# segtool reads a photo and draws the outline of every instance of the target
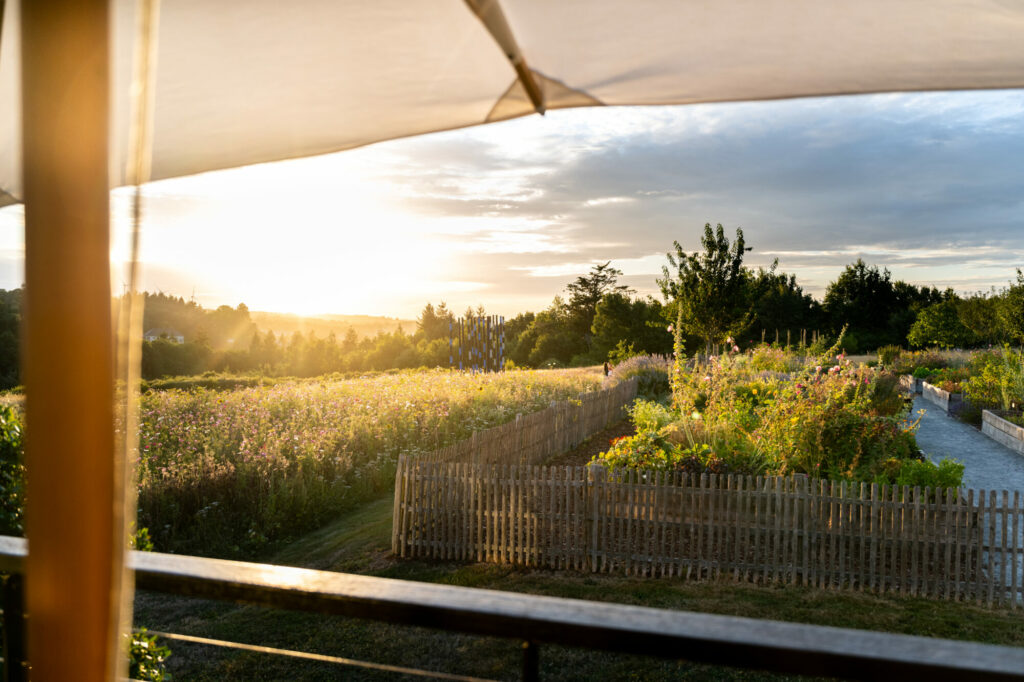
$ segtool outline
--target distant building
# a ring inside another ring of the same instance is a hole
[[[172,342],[180,344],[184,343],[184,335],[172,328],[154,328],[144,332],[144,340],[148,342],[155,341],[162,338]]]

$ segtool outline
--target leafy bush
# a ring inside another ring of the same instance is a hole
[[[605,380],[605,387],[610,387],[634,377],[638,377],[638,396],[652,400],[657,400],[667,395],[670,390],[669,379],[672,362],[667,356],[651,355],[641,355],[632,357],[614,367],[609,375]]]
[[[914,434],[918,422],[908,422],[906,405],[895,389],[897,378],[884,373],[837,367],[788,386],[780,397],[765,412],[761,426],[754,434],[760,441],[772,469],[779,473],[802,473],[824,478],[869,481],[874,479],[882,463],[889,458],[906,459],[918,454]]]
[[[150,635],[145,627],[132,634],[129,646],[129,678],[133,680],[142,680],[150,682],[163,682],[171,680],[171,675],[166,672],[166,660],[171,654],[171,650],[167,647],[158,643],[156,635]]]
[[[747,361],[750,368],[755,371],[767,371],[783,373],[788,373],[798,371],[803,368],[804,358],[792,352],[788,352],[784,349],[764,344],[760,344],[750,351]]]
[[[902,351],[892,364],[892,371],[898,374],[911,374],[918,376],[916,372],[920,369],[933,370],[947,367],[950,363],[946,356],[936,349],[931,350],[911,351]]]
[[[932,372],[927,379],[927,382],[945,391],[952,393],[959,393],[963,392],[963,384],[970,378],[970,370],[964,366],[959,368],[948,368],[940,369]]]
[[[931,377],[934,371],[925,367],[918,367],[912,371],[912,376],[917,379],[927,380]]]
[[[616,439],[611,443],[611,447],[604,453],[596,457],[592,461],[600,461],[612,468],[638,468],[656,470],[664,470],[672,468],[672,449],[667,441],[652,431],[644,431],[632,436],[628,436]]]
[[[22,424],[16,410],[8,405],[0,405],[0,535],[23,536],[24,482],[25,471],[24,464]]]
[[[902,347],[895,345],[887,345],[879,348],[877,352],[878,354],[878,363],[883,366],[889,367],[897,358],[899,358],[902,351]]]
[[[1013,410],[1024,404],[1024,357],[1021,352],[1007,347],[976,352],[972,354],[969,363],[969,376],[963,383],[965,397],[976,405],[991,409]]]
[[[940,488],[959,488],[962,484],[964,465],[951,459],[945,458],[937,465],[927,460],[912,460],[902,462],[895,483],[900,486]]]
[[[673,421],[675,417],[662,403],[639,399],[629,408],[629,414],[638,431],[658,431]]]
[[[787,375],[755,370],[748,357],[723,356],[703,365],[695,365],[679,376],[674,386],[674,412],[645,405],[634,413],[638,436],[617,442],[610,451],[599,456],[613,466],[630,466],[679,469],[690,472],[715,471],[777,475],[801,473],[824,478],[870,481],[882,473],[885,461],[913,459],[918,453],[914,432],[919,422],[909,420],[910,404],[898,388],[898,377],[890,372],[857,368],[840,353],[832,366],[818,365],[791,379]]]
[[[610,350],[608,354],[608,361],[613,364],[619,364],[631,358],[646,355],[644,351],[636,349],[633,343],[627,343],[624,339],[618,341],[616,347]]]

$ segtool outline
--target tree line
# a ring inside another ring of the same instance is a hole
[[[686,354],[704,351],[728,340],[743,347],[763,342],[795,345],[815,338],[831,340],[845,327],[844,345],[847,352],[865,352],[887,345],[966,347],[1005,343],[1024,344],[1024,274],[1019,270],[1005,288],[967,294],[893,280],[890,271],[857,259],[828,284],[821,302],[805,292],[794,275],[779,271],[777,261],[766,267],[751,268],[743,263],[749,250],[741,228],[730,241],[721,225],[704,227],[700,250],[688,252],[676,241],[657,282],[661,298],[640,295],[619,281],[623,273],[609,262],[599,263],[567,285],[545,310],[521,313],[506,320],[505,357],[515,365],[533,367],[597,364],[644,353],[665,354],[672,352],[676,329]],[[456,317],[444,302],[425,305],[413,330],[396,329],[361,338],[351,327],[341,336],[296,332],[288,336],[258,329],[245,304],[207,309],[197,303],[161,293],[145,293],[143,329],[171,328],[185,335],[185,344],[164,337],[143,343],[142,372],[144,379],[218,372],[310,377],[329,373],[448,366],[450,325]],[[0,291],[0,389],[19,384],[19,330],[23,290]],[[483,306],[465,310],[464,317],[488,314]]]

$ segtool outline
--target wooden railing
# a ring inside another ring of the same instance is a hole
[[[562,645],[788,673],[877,680],[891,679],[966,680],[1024,680],[1024,649],[950,640],[677,611],[421,583],[287,567],[152,553],[131,552],[129,557],[138,589],[276,608],[335,615],[509,639],[523,646],[523,680],[538,680],[541,645]],[[4,679],[24,679],[26,667],[21,637],[24,617],[15,589],[4,589]],[[0,537],[0,571],[20,577],[27,544],[19,538]],[[335,659],[339,663],[389,669],[383,665]]]
[[[805,477],[690,476],[677,472],[641,471],[609,472],[600,463],[584,467],[548,467],[416,461],[401,460],[396,478],[393,550],[397,556],[499,562],[538,567],[655,576],[717,577],[723,575],[760,582],[790,582],[822,587],[866,589],[1021,608],[1024,585],[1024,517],[1019,492],[937,489],[812,480]]]

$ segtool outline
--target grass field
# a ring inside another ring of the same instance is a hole
[[[399,561],[389,556],[392,498],[387,495],[366,504],[283,549],[271,559],[274,563],[395,578],[527,593],[874,630],[1020,646],[1024,645],[1024,616],[965,604],[850,592],[833,592],[793,586],[765,587],[730,582],[688,582],[677,579],[642,579],[580,573],[525,570],[496,565]],[[461,635],[333,617],[325,617],[140,593],[137,598],[136,624],[153,629],[496,679],[516,679],[521,661],[518,642]],[[177,680],[376,680],[395,679],[395,675],[171,641],[171,670]],[[541,679],[574,680],[619,679],[648,680],[781,680],[794,678],[749,671],[548,646],[541,649]]]

